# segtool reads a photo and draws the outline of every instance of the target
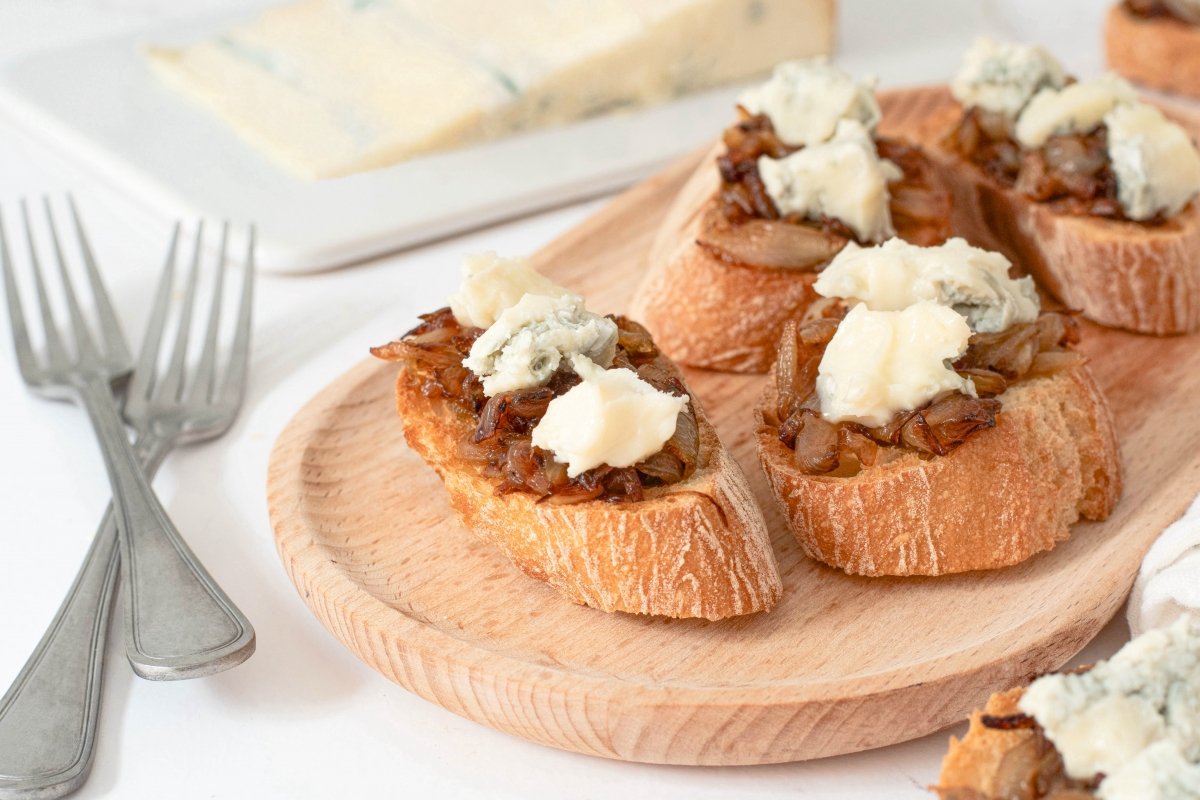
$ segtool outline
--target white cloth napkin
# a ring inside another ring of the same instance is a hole
[[[1165,529],[1149,550],[1144,560],[1128,601],[1127,618],[1133,637],[1147,630],[1165,626],[1184,613],[1200,614],[1200,497],[1198,497],[1180,519]]]

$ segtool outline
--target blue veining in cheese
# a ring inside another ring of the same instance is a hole
[[[1062,756],[1068,775],[1085,781],[1103,773],[1097,796],[1104,800],[1200,800],[1200,621],[1183,616],[1168,628],[1149,631],[1126,645],[1116,655],[1083,674],[1059,674],[1040,677],[1025,692],[1019,704],[1022,711],[1035,717]]]
[[[954,97],[966,107],[975,106],[1014,118],[1038,91],[1045,88],[1057,89],[1064,85],[1066,77],[1062,67],[1055,57],[1040,46],[996,41],[986,37],[978,38],[964,56],[962,66],[950,85]]]
[[[212,108],[250,142],[282,164],[307,177],[330,177],[388,165],[420,152],[440,149],[540,125],[556,124],[617,107],[642,105],[687,91],[750,77],[785,59],[828,51],[832,28],[830,6],[823,0],[472,0],[303,0],[265,11],[256,20],[185,47],[150,47],[147,54],[164,81]]]
[[[612,320],[587,311],[580,296],[568,294],[554,296],[526,294],[514,305],[501,312],[494,323],[477,338],[463,364],[481,378],[486,396],[542,385],[551,377],[564,359],[581,354],[605,369],[613,362],[619,330]]]
[[[1135,220],[1149,219],[1160,213],[1168,217],[1177,213],[1200,192],[1200,154],[1184,129],[1169,120],[1155,107],[1140,102],[1118,105],[1103,118],[1107,129],[1107,148],[1117,182],[1118,198],[1128,217]]]
[[[814,220],[824,215],[838,219],[849,227],[864,241],[879,242],[895,235],[889,207],[890,197],[886,183],[902,177],[897,165],[878,157],[876,145],[866,128],[858,120],[840,119],[832,139],[806,147],[780,159],[761,156],[756,163],[765,188],[781,214],[798,213]]]

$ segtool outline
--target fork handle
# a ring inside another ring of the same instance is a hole
[[[110,504],[73,583],[44,635],[0,703],[0,800],[46,800],[75,792],[86,778],[93,756],[103,674],[103,661],[110,614],[119,574],[118,533]],[[147,473],[152,475],[170,448],[170,442],[153,437],[140,437],[135,450]]]
[[[199,677],[220,672],[243,662],[254,652],[255,634],[251,624],[211,577],[185,543],[155,495],[134,454],[107,381],[99,378],[85,382],[79,391],[99,439],[113,491],[113,505],[117,524],[124,591],[125,644],[128,659],[137,675],[154,681]]]
[[[116,528],[110,511],[105,516],[71,588],[46,632],[0,703],[0,800],[45,800],[74,792],[85,780],[91,764],[98,715],[108,621],[119,570]]]

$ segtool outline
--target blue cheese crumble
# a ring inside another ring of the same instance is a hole
[[[565,358],[581,354],[605,369],[613,362],[618,335],[617,326],[612,320],[586,311],[582,298],[570,294],[554,296],[526,294],[513,306],[504,310],[492,325],[476,340],[463,364],[482,379],[485,394],[489,397],[499,393],[537,386],[547,382]]]
[[[1200,621],[1185,616],[1168,628],[1150,631],[1127,644],[1116,655],[1085,673],[1047,675],[1032,683],[1019,702],[1021,710],[1035,718],[1062,756],[1067,773],[1073,778],[1085,780],[1103,774],[1097,795],[1104,800],[1200,800]]]

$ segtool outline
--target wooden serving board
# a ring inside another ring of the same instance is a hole
[[[868,579],[848,576],[805,559],[784,525],[756,462],[750,413],[764,378],[692,371],[688,379],[745,471],[771,526],[786,596],[771,613],[713,623],[609,614],[573,604],[525,575],[455,522],[439,480],[405,445],[393,406],[393,365],[367,360],[322,391],[285,427],[271,456],[269,506],[281,557],[302,598],[326,627],[364,662],[404,687],[460,715],[545,745],[613,758],[675,764],[734,765],[801,760],[873,748],[921,736],[959,721],[990,694],[1062,665],[1121,607],[1146,548],[1200,490],[1200,337],[1150,338],[1086,326],[1084,346],[1115,413],[1127,476],[1125,496],[1108,522],[1077,524],[1068,542],[1015,568],[931,579]],[[617,198],[608,208],[537,253],[535,260],[545,274],[586,296],[596,311],[622,310],[637,284],[651,238],[671,201],[700,159],[695,156]],[[920,94],[893,94],[887,106],[918,107]]]

